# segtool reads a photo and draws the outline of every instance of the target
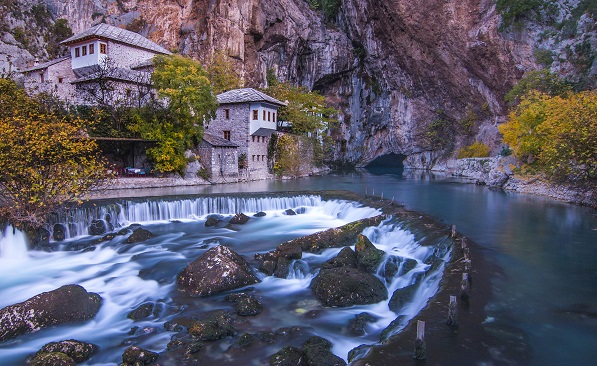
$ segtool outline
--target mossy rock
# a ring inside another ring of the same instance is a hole
[[[76,362],[72,358],[65,354],[60,352],[52,352],[50,353],[38,353],[30,363],[31,366],[76,366]]]
[[[65,341],[52,342],[45,345],[37,352],[36,357],[41,354],[48,353],[61,353],[65,354],[71,358],[77,363],[80,363],[89,360],[93,355],[99,351],[99,347],[96,345],[75,340],[63,340]]]

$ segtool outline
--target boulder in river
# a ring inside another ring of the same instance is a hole
[[[140,366],[148,364],[157,360],[159,354],[134,346],[129,346],[124,352],[122,356],[123,364],[122,362],[121,366]]]
[[[42,353],[35,356],[28,365],[35,366],[76,366],[76,362],[72,358],[65,354],[60,352],[53,352],[49,353]]]
[[[332,306],[345,307],[355,305],[373,304],[381,301],[387,299],[388,295],[387,290],[383,282],[373,275],[354,268],[346,267],[338,267],[340,268],[322,269],[320,272],[313,280],[310,286],[317,298],[326,306]]]
[[[99,235],[101,235],[108,231],[108,225],[106,221],[97,219],[96,220],[92,220],[88,229],[89,234],[94,236]]]
[[[191,324],[188,331],[193,336],[203,341],[215,341],[233,335],[237,332],[232,325],[232,317],[226,312],[219,310],[209,314],[204,318]]]
[[[412,284],[405,287],[395,290],[392,296],[388,305],[391,311],[398,312],[402,308],[412,299],[417,288],[417,284]]]
[[[213,227],[222,222],[224,218],[222,215],[216,214],[211,214],[207,216],[205,224],[204,223],[205,227]]]
[[[339,252],[337,256],[327,261],[322,264],[322,268],[325,269],[335,268],[347,266],[348,267],[356,268],[357,264],[357,260],[356,253],[349,247],[345,247]]]
[[[377,269],[381,263],[385,254],[384,250],[377,249],[365,235],[359,234],[357,238],[357,242],[355,246],[355,250],[358,264],[358,268],[363,271],[371,273],[375,273]]]
[[[66,237],[66,227],[62,224],[56,223],[53,227],[52,236],[55,241],[64,241]]]
[[[234,309],[237,314],[241,316],[251,316],[259,314],[263,311],[263,307],[262,303],[253,296],[245,293],[240,293],[238,294],[233,294],[228,296],[227,300],[234,303]]]
[[[250,218],[246,215],[243,213],[239,213],[235,215],[234,215],[229,222],[229,224],[233,224],[237,225],[241,224],[246,224],[249,220]]]
[[[61,353],[66,355],[72,359],[76,363],[84,362],[90,359],[93,355],[99,351],[99,347],[97,345],[70,339],[72,340],[65,340],[57,342],[52,342],[45,345],[36,353],[33,363],[44,354],[53,353]]]
[[[78,285],[66,285],[55,290],[39,294],[23,302],[0,309],[0,341],[4,341],[26,333],[35,332],[43,328],[54,325],[88,320],[94,317],[100,308],[103,299],[97,294],[88,292],[82,287]]]
[[[200,257],[185,268],[179,275],[177,281],[180,289],[192,296],[208,296],[254,284],[259,281],[248,264],[241,256],[224,246],[218,245],[208,250]]]
[[[145,229],[141,228],[137,228],[139,229],[134,230],[132,234],[127,238],[126,243],[131,244],[145,241],[155,237],[155,235],[149,231]]]

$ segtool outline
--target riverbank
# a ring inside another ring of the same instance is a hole
[[[433,172],[440,172],[450,176],[461,178],[472,184],[485,185],[492,189],[502,189],[509,192],[543,196],[569,203],[597,208],[597,192],[583,190],[563,184],[558,185],[537,176],[527,177],[514,173],[516,160],[512,157],[494,157],[492,158],[477,158],[457,159],[431,169],[423,169]],[[203,187],[215,184],[206,180],[199,178],[165,177],[118,177],[110,182],[108,187],[103,190],[94,192],[89,198],[107,198],[117,196],[117,192],[124,190],[134,190],[183,187]],[[327,172],[317,172],[317,176]],[[422,170],[420,169],[408,169],[412,171]]]
[[[423,155],[419,160],[412,158],[405,160],[405,166],[410,170],[425,170],[433,172],[439,172],[466,180],[473,184],[488,186],[493,189],[500,189],[511,192],[544,196],[569,203],[597,208],[597,192],[577,187],[567,184],[556,184],[539,175],[529,176],[517,174],[518,161],[512,156],[503,157],[499,156],[495,157],[452,159],[445,161],[431,155]]]

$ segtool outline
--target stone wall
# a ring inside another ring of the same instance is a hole
[[[76,78],[71,68],[71,59],[65,59],[44,69],[29,72],[24,75],[24,87],[28,94],[32,95],[42,92],[53,93],[61,99],[67,101],[72,101],[76,99],[75,86],[70,83],[76,79]]]
[[[120,66],[123,67],[131,67],[136,65],[146,60],[151,59],[156,55],[156,53],[139,48],[133,47],[110,40],[108,43],[108,57]]]

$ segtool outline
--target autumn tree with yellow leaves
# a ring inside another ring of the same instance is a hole
[[[526,95],[516,109],[511,112],[507,123],[499,126],[505,142],[510,145],[515,155],[526,164],[537,168],[555,180],[576,183],[589,188],[597,186],[597,90],[553,96],[536,91],[531,92]]]
[[[27,96],[24,90],[18,87],[12,80],[0,79],[0,157],[0,217],[15,227],[26,231],[41,227],[44,223],[47,215],[57,210],[67,202],[79,200],[91,189],[100,185],[108,175],[105,162],[100,158],[96,143],[87,137],[84,131],[84,122],[79,119],[71,119],[59,116],[45,109],[34,99]]]

